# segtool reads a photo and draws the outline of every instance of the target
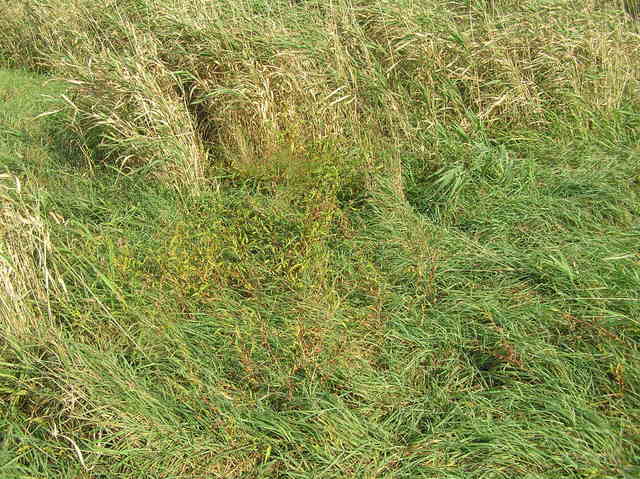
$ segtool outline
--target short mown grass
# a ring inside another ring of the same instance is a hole
[[[305,1],[0,1],[0,28],[0,224],[0,477],[5,478],[634,478],[640,474],[640,69],[636,23],[624,17],[624,3],[554,1],[428,2],[367,0]]]

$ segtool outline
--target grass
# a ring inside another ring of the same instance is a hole
[[[640,86],[637,23],[623,16],[625,3],[552,1],[430,2],[366,0],[304,1],[29,1],[0,1],[0,8],[11,13],[0,18],[0,197],[0,476],[10,478],[118,478],[632,478],[640,474],[640,252]]]

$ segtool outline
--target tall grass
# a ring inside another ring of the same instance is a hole
[[[97,144],[108,160],[118,165],[165,164],[174,183],[201,185],[205,171],[222,162],[241,170],[268,163],[284,151],[291,162],[304,161],[319,144],[333,144],[337,154],[356,148],[367,166],[379,162],[381,151],[392,151],[397,161],[402,152],[417,155],[434,165],[444,153],[438,132],[453,126],[463,135],[496,138],[507,135],[529,141],[542,135],[587,137],[593,122],[612,117],[623,106],[638,105],[637,31],[613,8],[602,10],[597,1],[479,2],[397,1],[271,2],[251,1],[209,2],[120,1],[103,4],[86,0],[6,3],[12,14],[3,18],[4,36],[0,47],[19,63],[51,71],[71,82],[69,120]],[[618,121],[612,123],[614,142],[625,126]]]
[[[35,205],[31,205],[22,198],[23,194],[20,179],[7,173],[0,175],[0,196],[2,203],[0,210],[0,232],[2,240],[0,244],[0,322],[3,338],[10,337],[17,341],[29,340],[45,331],[51,319],[51,298],[63,294],[64,286],[56,272],[52,267],[50,258],[52,251],[48,228]]]
[[[640,129],[638,27],[624,12],[624,2],[577,1],[206,0],[0,0],[0,50],[4,63],[64,80],[53,106],[35,100],[41,90],[31,75],[0,72],[0,171],[3,175],[0,257],[0,401],[0,477],[243,478],[616,478],[637,476],[640,456],[640,377],[638,275]]]

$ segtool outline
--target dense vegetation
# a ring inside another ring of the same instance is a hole
[[[0,339],[0,478],[549,478],[596,479],[640,477],[640,34],[623,1],[517,0],[0,0]]]

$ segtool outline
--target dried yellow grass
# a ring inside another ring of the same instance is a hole
[[[342,153],[354,151],[366,169],[381,164],[382,151],[398,156],[401,150],[436,160],[443,148],[433,138],[437,129],[454,124],[466,135],[480,128],[491,134],[549,129],[560,124],[574,133],[587,134],[595,117],[611,118],[622,105],[639,105],[640,64],[637,29],[625,14],[623,2],[604,6],[599,0],[524,3],[511,0],[463,3],[428,1],[340,0],[296,6],[278,0],[264,5],[249,1],[211,2],[196,0],[138,2],[75,0],[71,3],[58,0],[28,8],[20,1],[21,20],[0,20],[29,56],[38,51],[38,62],[72,82],[71,100],[81,134],[94,137],[109,162],[134,167],[163,164],[157,171],[164,180],[199,191],[213,159],[247,173],[285,153],[291,162],[304,162],[325,144]],[[388,173],[395,176],[399,159],[395,158]]]
[[[17,178],[5,174],[0,177],[0,251],[0,330],[3,338],[30,338],[48,329],[51,325],[51,302],[54,297],[64,294],[64,285],[51,265],[52,247],[47,227],[37,208],[23,200],[20,183]]]

